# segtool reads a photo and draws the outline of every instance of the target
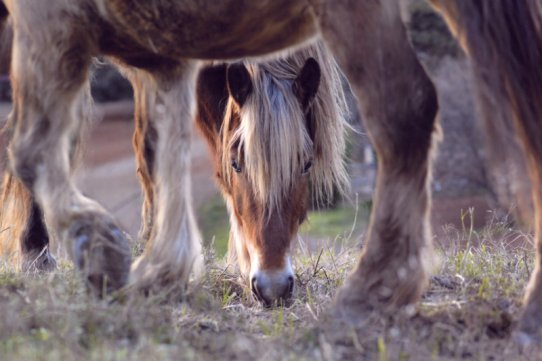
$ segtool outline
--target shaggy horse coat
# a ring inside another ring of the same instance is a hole
[[[188,167],[191,121],[195,111],[194,91],[199,63],[195,59],[230,59],[268,54],[322,37],[351,83],[379,159],[379,165],[373,211],[366,245],[359,262],[337,296],[337,302],[344,310],[393,309],[417,302],[427,282],[427,265],[432,258],[428,224],[430,156],[436,127],[437,99],[434,87],[409,45],[396,0],[263,0],[259,1],[59,0],[3,0],[13,22],[14,33],[11,72],[14,94],[14,110],[10,117],[12,138],[9,149],[11,170],[43,214],[47,229],[66,245],[79,268],[94,287],[122,287],[128,280],[130,257],[125,238],[106,211],[95,202],[82,196],[71,179],[73,140],[78,138],[88,70],[92,57],[103,53],[129,69],[129,78],[140,87],[136,90],[137,118],[142,119],[137,146],[154,148],[152,159],[139,158],[139,171],[155,183],[152,200],[147,204],[148,242],[144,254],[135,264],[131,276],[133,283],[144,287],[186,282],[191,269],[199,264],[200,247],[190,202]],[[542,141],[541,105],[542,75],[540,71],[542,43],[541,8],[538,0],[511,1],[481,0],[477,1],[431,0],[439,7],[474,63],[485,109],[496,109],[497,120],[513,123],[525,149],[534,192],[537,261],[526,297],[520,330],[535,336],[542,328]]]

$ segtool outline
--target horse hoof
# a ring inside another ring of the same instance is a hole
[[[22,264],[21,268],[23,272],[29,273],[38,272],[49,272],[53,271],[57,268],[57,264],[56,260],[49,251],[50,250],[46,249],[44,251],[38,254],[35,252],[25,255]]]
[[[420,269],[411,271],[412,278],[398,279],[385,272],[376,271],[366,267],[363,263],[357,270],[348,277],[344,284],[339,290],[336,295],[335,304],[337,308],[344,310],[345,313],[354,315],[359,313],[376,311],[386,313],[394,313],[399,310],[404,310],[409,314],[415,311],[414,305],[418,302],[420,298],[425,285],[425,273]]]
[[[341,311],[340,313],[348,316],[362,314],[373,311],[374,307],[365,296],[366,293],[360,290],[355,291],[344,286],[339,289],[335,297],[334,308]]]
[[[513,339],[518,346],[523,349],[532,347],[532,346],[536,344],[536,338],[526,332],[518,331],[513,334]]]
[[[122,232],[115,225],[110,222],[90,222],[78,221],[68,231],[69,236],[73,241],[73,258],[76,265],[82,272],[91,290],[95,292],[100,296],[110,293],[123,287],[127,284],[128,280],[131,261],[131,254],[127,239]]]

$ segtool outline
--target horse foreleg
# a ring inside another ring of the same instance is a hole
[[[428,211],[430,204],[429,182],[430,178],[430,156],[436,127],[435,120],[438,106],[435,89],[410,47],[404,27],[400,19],[398,5],[395,0],[380,1],[348,1],[330,2],[321,9],[322,19],[321,27],[324,38],[333,51],[349,80],[358,99],[365,124],[378,156],[378,172],[373,207],[367,240],[360,261],[339,292],[337,300],[339,305],[355,310],[366,309],[391,309],[411,304],[418,300],[426,284],[428,262],[432,256],[429,229]]]
[[[9,258],[24,271],[45,271],[55,269],[56,261],[52,256],[48,247],[49,237],[43,219],[42,211],[29,192],[20,181],[14,176],[10,170],[5,170],[3,178],[0,199],[0,252]],[[7,10],[4,4],[0,2],[0,74],[8,74],[11,61],[13,30],[11,22],[8,18]],[[6,135],[11,135],[13,122],[10,121],[2,131]]]
[[[200,237],[192,208],[190,176],[190,156],[191,136],[195,110],[194,93],[197,64],[193,62],[185,62],[172,72],[150,74],[140,70],[132,76],[137,102],[136,114],[139,130],[146,130],[140,134],[136,134],[138,167],[145,192],[147,205],[144,205],[142,235],[149,237],[143,254],[133,265],[131,283],[145,290],[170,286],[185,286],[192,270],[201,266],[201,250]]]
[[[51,236],[49,233],[43,218],[43,211],[30,192],[9,168],[4,172],[0,197],[0,252],[11,258],[24,272],[39,271],[48,271],[56,269],[56,262],[52,250],[49,246]],[[81,135],[82,131],[90,119],[87,108],[90,98],[90,88],[83,92],[77,102],[80,106],[76,109],[79,111],[78,117],[84,120],[81,125],[75,128],[71,137],[69,154],[71,167],[75,164],[79,155]],[[12,136],[14,124],[11,120],[2,131],[8,136]]]
[[[130,251],[126,239],[111,217],[99,204],[83,196],[72,181],[71,162],[74,139],[73,134],[77,133],[81,126],[79,102],[81,93],[87,78],[88,67],[91,55],[85,41],[87,34],[78,33],[84,26],[74,26],[63,18],[63,12],[56,8],[62,4],[56,4],[52,8],[46,7],[43,13],[33,15],[47,18],[49,27],[42,29],[34,29],[35,24],[22,8],[15,12],[18,16],[14,16],[15,37],[12,68],[14,109],[13,113],[15,128],[10,147],[10,163],[15,175],[22,181],[43,211],[45,222],[52,234],[63,242],[75,263],[83,272],[90,285],[100,292],[121,287],[127,283],[130,263]],[[75,18],[71,21],[79,22],[83,20]],[[24,10],[31,12],[31,7]]]

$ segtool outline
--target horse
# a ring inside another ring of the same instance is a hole
[[[291,243],[307,216],[308,202],[311,198],[316,204],[326,202],[336,189],[344,191],[348,186],[348,177],[344,166],[346,106],[339,69],[320,40],[279,59],[262,62],[246,61],[229,64],[222,62],[209,64],[200,70],[196,87],[197,110],[196,125],[207,142],[215,169],[215,180],[225,199],[230,216],[230,233],[228,245],[228,263],[238,267],[242,277],[247,280],[255,296],[267,306],[290,299],[295,284],[290,254]]]
[[[373,208],[366,243],[357,265],[336,295],[336,307],[354,313],[368,309],[393,310],[417,303],[425,287],[432,250],[428,218],[430,206],[429,188],[431,156],[437,132],[435,122],[438,106],[435,88],[410,46],[396,0],[285,0],[239,1],[77,0],[65,1],[2,0],[12,20],[14,34],[11,66],[14,106],[10,119],[13,128],[9,149],[10,171],[28,192],[42,214],[45,225],[70,251],[72,258],[92,285],[102,287],[107,279],[111,289],[122,287],[129,281],[142,286],[185,283],[191,270],[200,264],[198,236],[191,208],[187,169],[191,120],[195,111],[194,91],[200,60],[229,60],[278,53],[321,38],[326,43],[351,85],[379,160]],[[528,159],[535,211],[536,266],[531,277],[518,330],[528,337],[539,337],[542,330],[542,182],[541,104],[538,99],[542,85],[540,62],[542,11],[537,0],[513,1],[482,0],[475,2],[451,0],[430,0],[441,11],[473,63],[483,108],[491,131],[497,132],[500,126],[513,124]],[[129,70],[133,83],[139,83],[136,117],[139,121],[137,146],[144,149],[138,163],[140,175],[153,180],[156,186],[144,213],[152,224],[144,252],[131,271],[126,239],[109,214],[95,202],[83,197],[72,181],[73,140],[78,138],[90,60],[101,53]]]
[[[228,264],[237,267],[258,300],[267,306],[288,300],[292,294],[295,283],[290,254],[290,247],[299,227],[306,220],[309,197],[315,203],[325,203],[338,189],[341,194],[348,186],[348,178],[344,164],[345,141],[343,136],[347,110],[339,68],[321,41],[292,52],[278,59],[261,62],[220,63],[206,66],[199,71],[196,89],[196,124],[207,142],[214,162],[216,180],[228,205],[231,221],[231,230],[228,251]],[[2,242],[2,251],[24,270],[52,270],[57,266],[49,246],[50,236],[45,227],[35,229],[34,225],[41,226],[39,205],[30,201],[12,176],[8,175],[4,180],[3,191],[4,216],[0,218],[5,230]],[[150,209],[153,202],[154,182],[140,166],[139,171],[144,198],[143,222],[139,237],[143,242],[149,238],[153,224]],[[140,165],[147,165],[154,156],[152,147],[140,147],[138,141],[146,142],[139,130],[148,125],[137,114],[134,146]],[[235,181],[234,174],[247,176],[244,182]],[[136,94],[140,91],[137,82],[133,81]],[[130,78],[130,69],[121,69]],[[20,220],[26,227],[15,226]],[[309,195],[309,187],[314,193]],[[21,202],[21,206],[12,203]]]

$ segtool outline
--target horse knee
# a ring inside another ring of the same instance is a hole
[[[14,143],[10,151],[10,160],[13,173],[24,185],[30,192],[33,192],[33,188],[37,177],[37,170],[38,166],[41,162],[41,157],[39,153],[34,151],[31,147]]]
[[[51,120],[44,114],[36,120],[32,119],[15,107],[12,117],[12,121],[14,126],[12,138],[8,149],[10,165],[14,175],[21,180],[24,185],[32,192],[36,181],[38,169],[43,162],[45,157],[49,157],[56,150],[50,145],[53,144],[56,146],[62,143],[57,141],[53,143],[48,139],[54,131],[51,126]]]

